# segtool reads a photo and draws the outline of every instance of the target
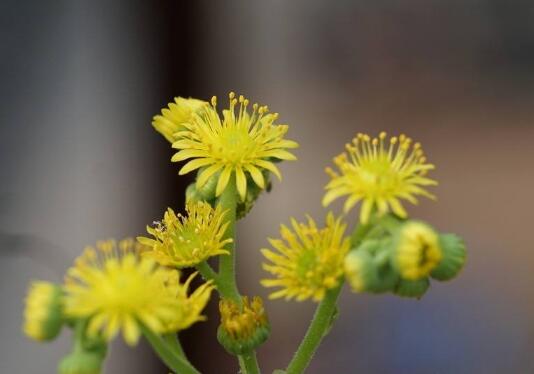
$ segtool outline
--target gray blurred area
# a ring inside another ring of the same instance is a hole
[[[207,98],[234,90],[279,112],[281,121],[290,124],[288,137],[301,143],[297,162],[282,163],[283,182],[275,182],[272,192],[261,197],[251,213],[238,225],[239,287],[244,294],[268,296],[257,280],[264,276],[259,249],[268,245],[266,238],[278,235],[278,224],[310,214],[321,221],[326,211],[320,203],[327,177],[323,170],[357,132],[407,134],[421,142],[430,161],[436,164],[438,202],[424,201],[408,210],[412,216],[431,221],[438,229],[462,234],[468,244],[469,258],[463,274],[452,282],[435,284],[420,302],[388,296],[364,296],[343,292],[339,318],[306,373],[439,374],[469,374],[534,373],[534,255],[531,229],[534,183],[534,3],[525,1],[422,1],[398,2],[300,1],[175,2],[172,8],[165,2],[142,2],[25,4],[7,1],[1,5],[0,116],[1,126],[0,247],[0,373],[53,373],[57,361],[69,348],[69,334],[48,346],[29,342],[20,332],[22,301],[29,279],[60,280],[65,269],[84,245],[102,237],[136,235],[169,205],[179,208],[186,180],[176,178],[176,165],[170,165],[168,145],[150,129],[150,118],[175,95]],[[314,308],[313,303],[269,301],[267,307],[272,325],[272,337],[258,352],[264,374],[286,365],[304,333]],[[209,321],[184,334],[186,351],[203,373],[237,373],[237,366],[215,342],[216,308],[212,302]],[[145,346],[134,350],[115,344],[106,373],[166,373]],[[179,32],[168,25],[187,23]]]

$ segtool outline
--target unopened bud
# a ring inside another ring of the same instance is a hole
[[[444,234],[440,236],[440,243],[443,253],[443,257],[441,261],[431,273],[432,278],[442,281],[446,281],[453,278],[460,272],[464,265],[466,260],[466,254],[465,245],[462,239],[456,235],[452,234]]]
[[[24,314],[24,324],[23,329],[26,335],[36,340],[41,341],[51,340],[58,336],[64,321],[62,303],[62,292],[60,286],[48,282],[41,281],[32,283],[25,301],[26,303]]]
[[[217,336],[218,340],[229,353],[237,355],[243,354],[249,352],[267,340],[270,332],[270,325],[261,298],[255,296],[250,303],[248,297],[243,297],[242,306],[230,300],[221,300],[219,307],[221,318],[221,323],[218,329]]]

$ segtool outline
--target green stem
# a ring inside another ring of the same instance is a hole
[[[227,298],[231,299],[235,302],[241,304],[241,297],[237,288],[235,272],[235,224],[236,220],[237,192],[235,183],[235,179],[232,175],[225,189],[219,198],[219,203],[223,211],[226,211],[225,215],[228,225],[225,235],[225,238],[229,238],[233,239],[232,243],[228,243],[226,247],[230,254],[219,256],[219,275],[218,290],[223,298]]]
[[[177,374],[200,374],[200,372],[193,367],[184,357],[179,355],[178,352],[174,352],[167,342],[161,337],[157,335],[144,326],[141,326],[143,334],[152,346],[154,350],[166,365]]]
[[[302,374],[309,364],[319,345],[324,337],[331,327],[332,319],[336,306],[337,299],[340,293],[343,284],[342,280],[337,287],[328,291],[323,299],[318,306],[315,313],[312,321],[305,336],[298,349],[286,370],[287,374]]]
[[[179,339],[177,334],[175,333],[170,333],[162,336],[163,339],[167,344],[175,353],[184,358],[186,357]]]
[[[255,351],[252,351],[252,352],[238,356],[241,369],[242,374],[260,374],[260,370],[258,364]]]
[[[198,270],[206,282],[207,281],[213,281],[217,287],[218,281],[218,276],[217,274],[207,262],[207,260],[196,265],[197,270]]]
[[[235,233],[237,201],[238,197],[236,186],[235,177],[231,176],[225,189],[218,200],[222,210],[226,212],[226,219],[228,226],[225,234],[225,238],[230,238],[234,240],[225,247],[229,251],[229,255],[225,255],[219,256],[219,272],[216,278],[218,291],[222,298],[230,299],[241,306],[242,299],[237,286],[235,270],[236,256],[236,237]],[[240,366],[242,374],[260,374],[259,368],[255,352],[250,353],[238,356]]]

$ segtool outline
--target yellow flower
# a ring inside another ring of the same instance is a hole
[[[436,198],[422,187],[436,185],[437,182],[424,176],[429,170],[434,169],[434,165],[427,163],[422,150],[420,143],[413,144],[411,139],[403,135],[390,138],[389,147],[385,145],[386,132],[381,132],[378,138],[371,139],[368,135],[358,134],[351,144],[346,145],[347,151],[334,158],[334,162],[339,169],[339,173],[334,171],[330,168],[325,169],[332,179],[325,188],[327,191],[323,199],[323,205],[326,206],[339,197],[348,196],[343,208],[346,213],[360,201],[362,201],[360,219],[362,223],[367,223],[373,209],[376,208],[379,214],[384,214],[391,208],[394,213],[400,217],[404,218],[408,215],[398,199],[404,199],[417,205],[416,195],[422,195],[432,199]]]
[[[31,284],[28,294],[25,300],[24,323],[23,330],[26,335],[31,338],[38,341],[50,340],[56,337],[59,333],[63,322],[62,311],[62,293],[60,287],[52,283],[41,281],[36,281]]]
[[[288,129],[287,125],[274,125],[278,117],[278,113],[268,113],[267,106],[252,105],[252,114],[247,111],[249,101],[242,96],[236,99],[234,93],[230,93],[230,106],[228,110],[224,110],[222,119],[216,111],[216,97],[212,98],[211,105],[193,115],[191,122],[182,124],[186,129],[176,134],[178,140],[173,143],[173,147],[180,150],[172,157],[171,161],[176,162],[191,159],[178,172],[182,175],[202,167],[206,167],[200,173],[197,179],[197,185],[200,189],[212,175],[220,172],[216,189],[216,196],[221,195],[231,177],[235,176],[237,190],[242,200],[246,199],[247,179],[245,173],[249,173],[258,188],[265,188],[265,180],[260,170],[264,169],[269,170],[281,178],[278,168],[273,163],[273,159],[286,160],[296,160],[295,156],[286,150],[298,147],[297,143],[283,138]],[[239,101],[240,105],[236,115],[236,106]]]
[[[409,221],[401,226],[397,234],[393,251],[393,263],[398,270],[402,278],[409,280],[418,280],[428,276],[433,269],[439,264],[443,256],[443,253],[440,247],[438,234],[429,226],[424,223],[416,221]]]
[[[158,222],[155,228],[147,226],[147,231],[155,238],[137,237],[140,243],[151,249],[144,252],[143,255],[154,259],[164,266],[175,266],[180,268],[194,266],[206,260],[210,257],[218,255],[226,255],[230,253],[223,247],[228,243],[233,242],[231,238],[223,239],[229,223],[224,221],[225,213],[221,211],[221,207],[213,208],[209,203],[200,202],[188,202],[186,205],[187,217],[177,214],[170,208],[166,211],[162,222]]]
[[[78,318],[89,318],[87,331],[90,336],[95,336],[101,333],[106,340],[111,340],[121,329],[125,341],[132,346],[140,339],[140,323],[157,333],[184,328],[202,318],[199,314],[207,301],[205,292],[211,289],[211,285],[204,286],[200,295],[193,293],[191,298],[187,298],[187,289],[190,279],[183,286],[179,282],[179,275],[177,271],[158,266],[152,259],[139,257],[140,245],[136,244],[133,239],[125,239],[117,244],[112,240],[97,242],[97,248],[88,247],[69,270],[65,282],[65,309],[68,316]]]
[[[153,117],[152,126],[171,143],[175,142],[177,140],[176,133],[184,129],[183,123],[191,121],[194,113],[199,111],[208,104],[207,102],[191,98],[188,99],[180,97],[176,97],[173,103],[169,103],[168,108],[162,109],[161,114]]]
[[[273,264],[264,264],[263,268],[275,276],[275,279],[265,279],[260,282],[266,287],[281,287],[281,289],[271,294],[270,298],[284,297],[288,299],[295,298],[299,301],[311,298],[315,301],[321,301],[326,291],[337,286],[343,273],[343,260],[350,247],[350,240],[344,237],[346,226],[340,218],[335,219],[332,213],[328,213],[326,221],[326,227],[318,229],[313,219],[308,216],[308,223],[299,223],[292,218],[293,231],[281,224],[281,236],[285,241],[277,239],[269,239],[272,246],[276,249],[278,253],[267,249],[262,249],[263,255]]]

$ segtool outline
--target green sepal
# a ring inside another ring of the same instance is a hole
[[[268,338],[270,334],[270,326],[268,325],[257,326],[254,331],[253,335],[247,338],[234,338],[228,334],[220,324],[217,331],[217,338],[219,342],[225,349],[229,353],[235,355],[242,355],[250,352],[265,342]]]
[[[58,367],[58,374],[100,374],[102,369],[103,357],[99,354],[95,352],[81,351],[75,351],[70,354],[62,359]]]
[[[454,234],[440,234],[440,243],[443,253],[443,257],[441,261],[431,273],[431,277],[437,280],[442,281],[452,280],[462,269],[466,260],[466,250],[464,241],[458,236]]]
[[[430,281],[429,281],[428,277],[413,281],[412,280],[400,279],[395,289],[394,294],[404,297],[416,298],[418,299],[422,297],[428,289],[430,285]]]

